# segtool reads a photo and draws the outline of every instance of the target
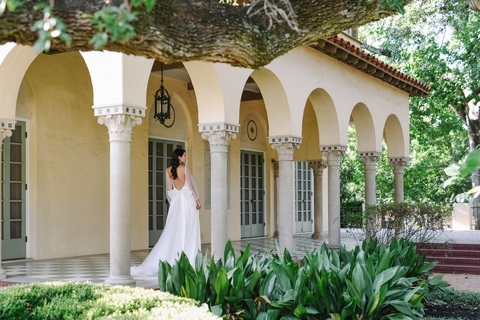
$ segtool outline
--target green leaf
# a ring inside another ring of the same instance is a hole
[[[301,305],[298,305],[294,310],[294,314],[296,317],[301,319],[301,318],[307,314],[307,311],[305,307]]]
[[[145,3],[147,12],[148,12],[152,11],[155,5],[155,0],[145,0]]]
[[[217,316],[220,317],[223,315],[223,310],[221,305],[214,305],[210,307],[210,311]]]
[[[215,305],[219,305],[223,304],[225,297],[228,291],[229,285],[229,284],[225,268],[223,266],[219,271],[216,278],[215,283],[215,288],[216,296]]]

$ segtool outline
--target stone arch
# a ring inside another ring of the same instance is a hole
[[[260,89],[261,93],[263,97],[269,121],[269,130],[268,134],[273,137],[278,136],[291,136],[296,134],[292,130],[292,118],[285,90],[279,78],[270,70],[266,68],[261,68],[252,72],[251,76],[255,81]],[[301,135],[298,132],[296,136]]]
[[[196,61],[183,62],[193,84],[197,101],[198,109],[198,121],[203,124],[208,123],[224,123],[238,125],[240,102],[243,89],[251,70],[243,68],[233,67],[227,64]]]
[[[403,128],[401,123],[397,116],[393,114],[388,116],[385,122],[384,131],[384,136],[388,149],[388,157],[390,158],[409,157],[409,148],[408,129],[406,130]]]
[[[319,134],[319,141],[321,146],[327,146],[346,145],[347,139],[347,133],[341,131],[340,121],[338,115],[337,110],[331,96],[324,89],[318,88],[311,92],[308,98],[313,107],[317,121]]]
[[[358,152],[371,152],[376,151],[381,152],[381,139],[377,139],[374,120],[367,106],[363,103],[359,103],[352,109],[351,117],[355,125],[358,147]]]
[[[34,52],[33,48],[28,46],[19,45],[12,43],[8,43],[0,46],[0,95],[2,99],[0,111],[0,119],[15,119],[17,98],[25,73],[38,54]]]

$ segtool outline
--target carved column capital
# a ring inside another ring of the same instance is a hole
[[[114,115],[99,116],[98,123],[107,127],[110,137],[110,141],[131,141],[132,128],[136,125],[140,125],[142,123],[142,119],[140,117],[126,114],[112,114]]]
[[[210,153],[228,153],[229,141],[236,138],[236,133],[231,131],[221,130],[218,131],[210,131],[202,132],[201,137],[204,139],[209,141],[210,149]]]
[[[347,146],[342,146],[338,145],[340,146],[322,146],[320,147],[322,152],[326,156],[327,160],[328,166],[340,166],[341,161],[346,152],[347,148]]]
[[[295,149],[299,149],[300,145],[299,143],[289,142],[282,142],[278,143],[271,143],[272,150],[273,149],[277,151],[279,161],[293,161],[293,156]]]
[[[309,166],[313,171],[314,175],[318,175],[323,174],[323,170],[327,167],[327,161],[323,160],[313,160],[315,161],[310,161],[308,162]]]
[[[8,129],[6,129],[0,128],[0,143],[3,142],[4,139],[8,137],[11,137],[12,133],[12,130]]]
[[[407,158],[402,157],[398,158],[389,158],[389,162],[390,164],[393,168],[394,174],[404,174],[404,170],[406,165],[407,165],[409,159]]]
[[[381,156],[381,152],[361,152],[363,153],[359,153],[359,157],[362,162],[364,163],[366,171],[367,170],[375,170],[376,168],[376,164],[379,160]]]

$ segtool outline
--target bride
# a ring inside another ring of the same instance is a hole
[[[158,273],[158,265],[160,260],[173,264],[179,257],[182,251],[186,254],[191,264],[193,265],[198,251],[201,250],[200,228],[199,221],[199,211],[201,206],[196,186],[189,170],[185,165],[187,158],[185,149],[175,149],[172,155],[170,166],[166,168],[166,176],[167,198],[170,204],[167,218],[165,226],[160,238],[142,264],[131,268],[131,275],[149,275]]]

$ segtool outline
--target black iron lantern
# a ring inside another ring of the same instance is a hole
[[[154,111],[154,118],[160,122],[163,125],[168,128],[172,127],[175,120],[175,113],[172,105],[171,104],[171,99],[172,95],[166,90],[164,86],[163,71],[163,62],[161,65],[161,81],[160,88],[155,92]]]

